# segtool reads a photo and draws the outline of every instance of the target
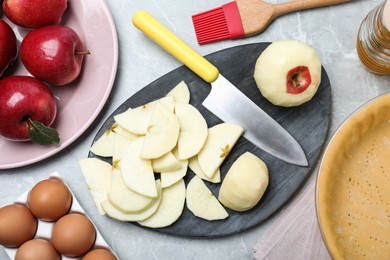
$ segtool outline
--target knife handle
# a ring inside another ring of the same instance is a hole
[[[141,31],[165,50],[172,55],[179,61],[185,65],[204,80],[209,83],[214,82],[217,78],[219,74],[218,69],[197,52],[188,45],[146,11],[140,10],[133,16],[133,24]]]

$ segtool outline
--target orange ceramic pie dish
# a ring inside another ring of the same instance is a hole
[[[320,166],[317,179],[316,204],[319,223],[324,241],[333,259],[389,259],[390,255],[390,92],[372,100],[352,114],[335,133],[326,150]]]

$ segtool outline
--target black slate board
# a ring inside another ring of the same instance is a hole
[[[221,177],[223,178],[234,161],[244,152],[249,151],[260,157],[268,165],[270,180],[269,185],[263,197],[256,207],[246,212],[237,212],[227,209],[229,215],[228,219],[210,222],[196,217],[185,207],[183,214],[178,221],[169,227],[153,230],[178,236],[211,238],[229,235],[251,228],[265,220],[291,198],[302,185],[314,166],[322,149],[329,127],[331,111],[331,89],[328,77],[323,67],[321,85],[312,100],[300,106],[292,108],[286,108],[274,106],[261,95],[255,83],[253,76],[256,61],[260,54],[270,43],[256,43],[229,48],[204,56],[218,68],[223,75],[266,112],[283,126],[286,130],[292,134],[301,145],[307,156],[309,163],[309,167],[299,167],[284,162],[264,152],[252,144],[243,137],[241,137],[221,167]],[[198,108],[205,118],[209,127],[223,122],[201,105],[210,91],[210,85],[203,81],[186,67],[182,66],[163,76],[145,87],[131,97],[115,110],[100,129],[95,138],[96,141],[114,122],[113,116],[151,101],[163,97],[183,79],[189,87],[191,95],[191,104]],[[217,198],[220,184],[205,183]],[[195,174],[189,169],[185,178],[186,184]],[[90,151],[89,157],[96,157]]]

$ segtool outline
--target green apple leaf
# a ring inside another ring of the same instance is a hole
[[[28,135],[32,142],[42,145],[46,145],[57,144],[60,142],[60,138],[58,133],[56,129],[52,128],[46,126],[40,122],[29,119],[28,134]]]

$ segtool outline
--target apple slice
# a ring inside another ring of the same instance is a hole
[[[113,132],[124,137],[125,137],[130,140],[134,140],[138,138],[140,136],[135,134],[134,134],[125,129],[119,125],[115,122],[112,127],[111,126]]]
[[[167,95],[167,96],[171,96],[173,97],[175,102],[178,102],[189,103],[190,99],[190,94],[189,89],[187,85],[184,81],[182,81],[172,89]]]
[[[179,121],[180,125],[180,132],[177,144],[178,150],[178,159],[184,160],[194,156],[200,151],[204,144],[206,140],[208,132],[208,127],[206,121],[200,112],[193,106],[185,103],[175,102],[175,113]]]
[[[150,207],[153,203],[155,199],[141,195],[129,189],[123,180],[121,173],[117,170],[113,170],[111,189],[108,195],[108,199],[112,205],[116,207],[119,210],[124,213],[138,213],[145,210]]]
[[[158,209],[162,199],[162,191],[160,183],[160,180],[156,180],[155,185],[157,188],[158,197],[154,199],[152,205],[148,208],[138,213],[124,213],[116,208],[109,200],[106,200],[101,203],[102,208],[107,214],[110,217],[120,221],[141,221],[146,219],[153,215]]]
[[[174,102],[175,102],[173,97],[171,96],[165,96],[167,97],[163,97],[152,102],[152,103],[154,107],[156,103],[159,103],[165,106],[169,111],[173,112],[174,110]]]
[[[203,171],[200,167],[197,156],[195,156],[189,159],[189,168],[199,177],[204,180],[214,183],[219,183],[221,182],[221,178],[220,169],[218,168],[215,173],[214,172],[211,178],[205,175]]]
[[[138,136],[131,133],[126,130],[120,126],[116,123],[114,123],[109,130],[108,130],[97,140],[94,143],[91,147],[90,150],[92,152],[96,155],[103,157],[113,157],[114,151],[114,140],[116,135],[119,135],[129,140],[134,140],[139,137]]]
[[[209,128],[207,139],[205,143],[198,155],[198,161],[200,166],[204,173],[207,177],[211,178],[215,172],[217,170],[228,155],[235,144],[244,131],[242,127],[238,125],[230,123],[222,123]]]
[[[154,107],[154,108],[148,127],[145,137],[141,153],[141,157],[147,159],[153,159],[158,158],[162,156],[170,151],[176,146],[179,134],[180,127],[178,119],[175,114],[159,102],[157,102]]]
[[[145,106],[141,106],[134,109],[130,108],[126,111],[120,114],[114,116],[114,118],[115,122],[128,131],[134,134],[139,135],[144,135],[147,129],[148,122],[150,117],[151,109],[152,111],[152,106],[148,105],[143,105]]]
[[[146,227],[155,228],[160,228],[169,226],[179,219],[182,214],[184,208],[185,200],[185,196],[186,190],[184,181],[183,179],[171,186],[162,189],[162,196],[160,204],[157,210],[153,215],[146,219],[142,221],[138,221],[139,224]]]
[[[141,137],[130,143],[130,144],[126,149],[123,154],[122,159],[120,163],[120,167],[123,179],[127,186],[134,191],[140,194],[145,196],[154,198],[158,196],[155,181],[153,169],[151,165],[151,160],[140,158],[140,154],[144,141],[145,137]]]
[[[115,133],[109,129],[101,136],[94,142],[90,149],[91,152],[98,156],[105,157],[112,157],[113,155],[113,138]]]
[[[174,98],[170,96],[167,96],[138,107],[133,109],[129,109],[122,113],[114,116],[114,120],[122,127],[128,131],[134,134],[139,135],[145,135],[147,131],[149,126],[149,122],[156,103],[160,103],[164,105],[169,111],[174,111]]]
[[[95,158],[87,158],[79,161],[79,163],[82,173],[93,198],[100,214],[104,216],[104,211],[101,206],[101,202],[107,200],[107,195],[111,188],[112,166],[108,163],[102,160]]]
[[[162,172],[160,173],[162,189],[170,186],[174,184],[179,181],[186,175],[188,167],[188,160],[178,160],[180,167],[177,169],[173,171]]]
[[[173,154],[172,152],[169,152],[159,158],[155,159],[152,160],[152,165],[154,172],[159,172],[157,173],[165,172],[169,172],[174,171],[180,168],[181,166],[180,162],[178,160]]]
[[[187,185],[186,200],[187,206],[190,211],[196,216],[210,221],[215,220],[224,219],[229,216],[225,209],[219,202],[202,180],[202,179],[195,175]]]
[[[113,153],[112,158],[113,164],[116,162],[120,161],[122,159],[124,152],[130,144],[130,143],[134,141],[124,136],[115,133],[113,139]]]

